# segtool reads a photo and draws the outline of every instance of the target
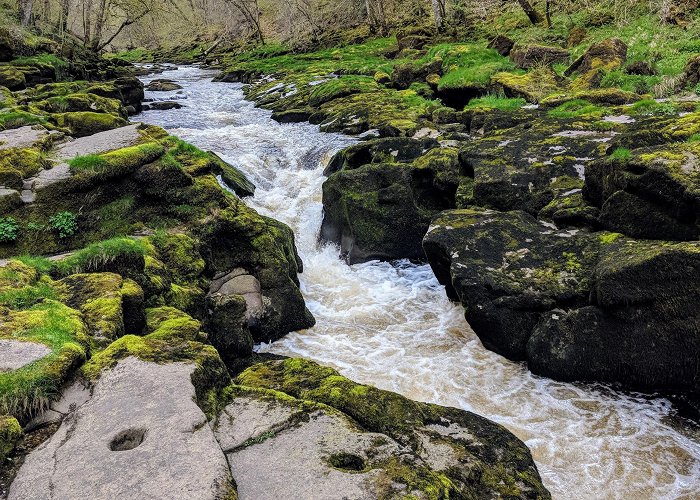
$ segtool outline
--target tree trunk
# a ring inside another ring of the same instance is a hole
[[[547,24],[547,27],[551,29],[553,27],[552,23],[551,14],[551,3],[553,3],[549,0],[547,0],[546,3],[545,15]]]
[[[528,0],[517,0],[522,8],[533,25],[539,24],[542,20],[542,16],[534,9]]]
[[[19,9],[20,19],[22,26],[29,26],[31,19],[33,3],[33,0],[19,0]]]
[[[445,0],[432,0],[432,8],[434,16],[435,22],[436,27],[438,31],[442,30],[444,22],[445,12]]]

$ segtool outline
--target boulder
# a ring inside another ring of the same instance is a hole
[[[0,62],[6,62],[11,61],[14,57],[15,44],[13,39],[8,29],[4,27],[0,27]]]
[[[183,107],[181,104],[175,101],[155,101],[143,106],[143,111],[154,110],[158,110],[160,111],[174,109],[179,109]]]
[[[6,460],[14,451],[17,445],[23,437],[23,433],[22,428],[19,423],[14,417],[6,415],[0,415],[0,465],[4,466]]]
[[[646,61],[636,61],[629,64],[625,67],[625,72],[630,75],[649,76],[653,76],[658,74],[656,70],[652,67],[650,63]]]
[[[498,35],[491,39],[487,47],[496,50],[500,55],[505,57],[509,56],[515,44],[513,40],[506,36],[502,35]]]
[[[235,491],[226,459],[217,442],[204,414],[195,402],[195,388],[191,380],[195,367],[193,363],[158,364],[128,357],[103,374],[96,383],[90,398],[66,418],[56,433],[27,456],[10,488],[8,499],[17,500],[57,497],[79,499],[105,498],[177,498],[185,492],[195,498],[214,500],[230,496]]]
[[[551,67],[544,66],[535,68],[534,70],[524,74],[520,74],[505,72],[498,73],[491,77],[491,81],[492,85],[502,91],[505,96],[512,98],[522,98],[531,103],[537,103],[546,97],[552,94],[565,91],[564,79],[558,76]]]
[[[691,142],[664,145],[649,149],[636,150],[626,155],[616,155],[596,161],[590,165],[587,171],[584,194],[594,205],[601,208],[600,221],[604,227],[638,238],[654,239],[693,240],[700,236],[700,183],[698,160],[700,144]]]
[[[394,498],[409,494],[416,498],[481,498],[507,496],[514,498],[551,498],[543,486],[529,452],[522,442],[502,427],[470,412],[411,401],[397,394],[354,383],[333,370],[302,359],[288,359],[254,364],[237,378],[238,388],[228,393],[231,400],[220,415],[215,432],[226,454],[241,497],[253,497],[262,499],[291,498],[336,498],[341,490],[344,497],[361,499]]]
[[[617,233],[592,233],[585,231],[560,229],[520,212],[499,212],[484,210],[456,210],[442,213],[435,220],[424,240],[425,252],[436,275],[451,297],[464,305],[466,318],[486,347],[513,360],[525,360],[532,372],[561,380],[590,380],[622,383],[629,387],[646,390],[674,390],[699,394],[698,367],[693,361],[700,352],[700,315],[693,304],[700,288],[700,242],[679,243],[632,240]]]
[[[567,50],[557,47],[534,45],[529,45],[525,46],[515,46],[510,53],[511,60],[521,69],[531,69],[543,65],[548,66],[554,64],[568,62],[570,55]]]
[[[26,81],[25,74],[18,69],[12,66],[6,66],[0,65],[0,86],[6,87],[12,91],[22,90],[22,89],[26,88]]]
[[[690,58],[686,64],[684,71],[682,75],[681,85],[684,87],[694,87],[700,84],[700,55],[697,55]]]
[[[157,79],[152,81],[146,86],[146,90],[154,92],[168,92],[182,89],[183,87],[171,80],[165,79]]]
[[[585,88],[594,88],[599,86],[601,80],[605,73],[621,68],[627,60],[627,45],[621,40],[617,38],[610,38],[598,43],[594,44],[567,69],[564,74],[568,77],[578,73],[578,81],[577,86]]]

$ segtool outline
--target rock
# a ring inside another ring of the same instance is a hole
[[[394,86],[399,89],[407,89],[413,82],[424,82],[430,74],[442,74],[442,59],[437,58],[420,66],[411,63],[394,65],[391,75],[391,80]]]
[[[53,131],[49,131],[42,127],[32,126],[24,126],[18,128],[0,131],[0,150],[15,148],[29,148],[33,146],[38,146],[50,137],[60,136],[60,133]]]
[[[152,81],[146,86],[146,90],[154,92],[168,92],[182,89],[183,87],[171,80],[163,79],[157,79]]]
[[[627,46],[624,42],[617,38],[610,38],[598,43],[594,44],[567,69],[564,74],[569,77],[575,74],[579,74],[577,86],[584,88],[593,88],[598,87],[605,72],[609,72],[621,68],[627,60]]]
[[[132,124],[102,132],[61,144],[56,149],[56,155],[59,159],[68,160],[78,156],[82,156],[90,154],[97,154],[105,152],[135,145],[141,137],[138,131],[139,124]]]
[[[567,48],[573,48],[581,44],[585,40],[588,35],[587,30],[583,28],[575,26],[569,32],[567,39]]]
[[[646,391],[665,390],[699,393],[698,366],[693,361],[700,352],[698,341],[700,316],[693,304],[699,288],[700,242],[680,243],[631,240],[617,233],[593,233],[577,230],[563,230],[519,212],[506,213],[483,210],[457,210],[445,212],[435,219],[424,241],[424,248],[436,276],[446,287],[451,297],[463,303],[467,320],[486,347],[514,360],[525,360],[532,372],[561,380],[589,380],[615,382]]]
[[[348,166],[330,176],[323,186],[324,216],[321,229],[321,239],[339,244],[342,253],[350,263],[362,262],[375,259],[388,260],[405,258],[424,259],[420,242],[428,227],[431,216],[442,210],[454,207],[456,193],[463,174],[456,148],[433,148],[409,164],[401,163],[396,160],[390,163],[372,163],[356,168],[347,168],[354,163],[363,163],[367,153],[371,153],[373,143],[380,161],[386,153],[384,147],[390,144],[391,139],[380,139],[377,143],[367,142],[344,158],[340,155],[338,162],[351,162]],[[411,158],[412,152],[403,158]],[[400,156],[397,149],[396,158]]]
[[[156,101],[143,106],[143,111],[154,110],[158,110],[163,111],[161,110],[179,109],[183,107],[181,104],[175,101]]]
[[[85,112],[69,112],[61,114],[54,115],[53,118],[58,126],[67,128],[74,137],[87,137],[102,132],[122,127],[127,125],[127,121],[120,117],[105,113]]]
[[[224,160],[213,152],[208,152],[214,171],[218,173],[228,188],[234,191],[241,198],[254,195],[255,190],[255,186],[240,170]]]
[[[594,205],[601,208],[600,222],[606,228],[639,238],[656,239],[693,240],[700,236],[700,214],[698,210],[700,199],[700,183],[698,160],[700,149],[699,143],[679,143],[660,146],[650,150],[636,150],[627,156],[612,156],[592,163],[587,172],[584,194]]]
[[[388,161],[406,163],[411,162],[423,154],[427,148],[437,145],[435,141],[417,139],[402,137],[389,137],[365,141],[341,150],[333,156],[324,170],[323,175],[328,176],[340,170],[351,170],[372,163],[379,163]]]
[[[274,120],[280,123],[295,123],[308,121],[313,111],[314,110],[308,109],[292,109],[290,110],[274,112],[271,117]]]
[[[403,28],[397,31],[396,36],[399,50],[413,49],[418,50],[422,49],[431,39],[433,35],[433,31],[431,28],[418,26],[411,26],[409,27]]]
[[[40,359],[51,353],[51,349],[44,344],[6,339],[0,339],[0,373],[15,370]]]
[[[630,64],[625,67],[625,72],[630,75],[651,76],[657,75],[657,71],[646,61],[637,61]]]
[[[547,66],[558,63],[568,62],[570,54],[567,50],[556,47],[533,45],[527,46],[515,46],[510,53],[511,60],[521,69],[531,69],[543,65]]]
[[[20,71],[16,68],[11,66],[0,66],[0,86],[6,87],[12,91],[22,90],[22,89],[26,88],[26,81],[24,73]]]
[[[446,498],[482,498],[506,494],[503,485],[508,484],[508,494],[514,498],[549,498],[526,447],[502,427],[468,412],[411,401],[396,394],[351,382],[333,370],[300,358],[254,364],[240,375],[236,382],[242,386],[230,394],[232,401],[218,418],[217,437],[226,453],[241,496],[268,499],[284,497],[297,498],[336,498],[338,491],[351,498],[390,498],[408,494],[420,498],[436,495]]]
[[[144,98],[144,85],[137,77],[122,77],[108,83],[93,85],[87,89],[87,92],[104,97],[120,100],[125,107],[130,106],[138,113],[142,108],[142,102]]]
[[[10,489],[8,498],[14,500],[56,497],[79,499],[90,499],[98,497],[125,498],[175,498],[185,494],[193,498],[216,499],[225,497],[234,491],[226,460],[201,410],[194,402],[195,390],[190,379],[195,366],[187,363],[156,364],[128,357],[102,375],[96,384],[91,398],[65,419],[58,431],[46,442],[28,455]]]
[[[535,68],[534,70],[524,74],[519,74],[504,72],[498,73],[491,77],[491,83],[502,91],[505,96],[513,98],[522,98],[531,103],[537,103],[549,95],[565,90],[564,81],[550,67],[545,66]]]
[[[506,36],[502,35],[497,35],[490,41],[487,47],[496,50],[500,55],[505,57],[509,56],[515,44],[513,40]]]
[[[681,84],[684,87],[694,87],[700,84],[700,54],[689,59],[685,67],[682,75]]]
[[[15,44],[13,39],[8,29],[4,27],[0,27],[0,62],[6,62],[11,61],[14,57]]]

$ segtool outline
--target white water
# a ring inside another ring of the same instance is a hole
[[[354,141],[350,137],[319,133],[317,127],[306,124],[279,124],[271,120],[267,111],[256,109],[243,98],[241,85],[209,82],[210,73],[194,68],[182,68],[156,77],[172,78],[182,84],[185,109],[147,112],[138,119],[165,127],[173,133],[205,149],[213,150],[242,169],[257,186],[255,198],[246,201],[260,212],[288,223],[294,230],[306,271],[300,276],[306,303],[317,319],[315,328],[292,334],[260,350],[295,356],[303,356],[333,367],[354,380],[392,390],[414,399],[471,410],[504,425],[529,445],[545,483],[556,499],[595,499],[700,498],[700,434],[696,427],[674,415],[669,401],[618,392],[600,385],[573,385],[535,377],[523,367],[486,350],[464,320],[462,308],[449,302],[428,266],[376,263],[348,266],[338,258],[338,250],[331,246],[319,247],[316,242],[321,220],[322,165],[332,153]],[[149,97],[164,99],[174,94],[149,93]]]

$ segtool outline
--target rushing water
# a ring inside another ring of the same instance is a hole
[[[522,364],[513,363],[485,349],[464,319],[462,308],[449,302],[429,267],[404,262],[393,264],[373,262],[350,267],[338,258],[338,248],[316,244],[322,215],[321,194],[323,164],[334,152],[354,142],[351,137],[319,133],[318,127],[307,124],[279,124],[270,119],[270,113],[245,102],[240,84],[211,83],[211,72],[189,67],[167,72],[155,78],[171,78],[185,87],[181,93],[147,93],[150,98],[162,99],[180,98],[185,107],[179,110],[147,111],[137,119],[159,125],[202,148],[212,150],[243,170],[257,186],[256,196],[246,201],[260,212],[283,221],[293,227],[306,272],[300,277],[306,302],[318,321],[314,328],[292,334],[259,350],[309,358],[333,367],[354,380],[404,394],[410,398],[471,410],[506,426],[530,447],[545,483],[556,499],[609,498],[700,498],[700,434],[696,428],[675,415],[668,400],[618,392],[601,385],[577,385],[557,382],[531,375]]]

